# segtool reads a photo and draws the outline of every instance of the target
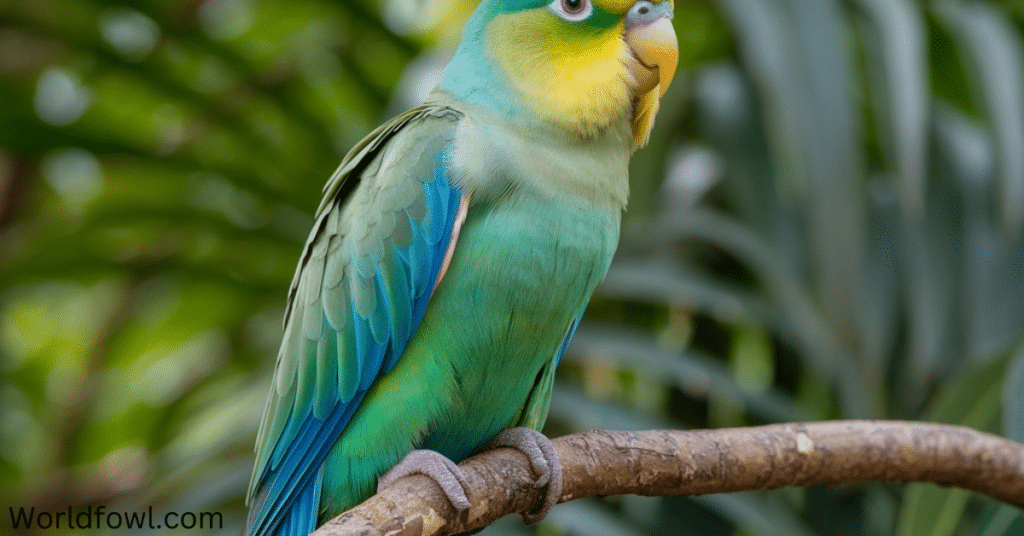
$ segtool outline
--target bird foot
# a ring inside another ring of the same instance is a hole
[[[471,506],[465,491],[468,486],[464,472],[454,462],[437,452],[430,450],[412,450],[402,460],[378,480],[377,492],[379,493],[400,478],[414,474],[423,474],[434,480],[444,493],[454,508],[459,511],[466,510]]]
[[[529,460],[533,470],[540,475],[534,482],[537,487],[546,486],[547,488],[543,504],[537,511],[529,513],[523,513],[522,517],[525,523],[534,524],[544,519],[560,498],[563,484],[563,476],[560,459],[551,440],[539,432],[530,428],[522,427],[518,427],[505,430],[498,434],[490,444],[490,448],[505,447],[514,448],[524,453]]]

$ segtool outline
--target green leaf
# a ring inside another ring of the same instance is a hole
[[[1018,352],[1007,376],[1003,390],[1004,404],[1002,426],[1002,432],[1005,437],[1024,444],[1024,352]]]
[[[1004,504],[994,504],[991,513],[981,525],[977,533],[980,536],[1017,536],[1024,533],[1024,513],[1020,509]]]
[[[928,69],[923,15],[918,7],[910,0],[857,0],[856,4],[868,15],[873,33],[863,41],[872,53],[870,66],[874,67],[876,92],[882,102],[878,105],[880,138],[889,146],[899,184],[900,199],[904,214],[918,218],[924,210],[924,201],[927,137],[931,98],[928,92]]]
[[[752,534],[771,536],[810,536],[814,534],[801,519],[797,518],[775,495],[765,492],[742,492],[701,496],[693,499],[699,503],[750,530]]]
[[[1016,235],[1024,222],[1024,151],[1020,151],[1024,144],[1024,46],[1019,32],[999,9],[984,2],[963,2],[956,0],[948,0],[938,4],[938,13],[950,24],[965,43],[970,59],[968,63],[976,69],[975,86],[982,99],[994,135],[997,152],[997,162],[1001,188],[996,197],[999,201],[1005,228]]]
[[[1016,353],[1007,353],[962,376],[938,395],[937,401],[927,420],[935,422],[966,426],[981,430],[992,431],[996,424],[1002,407],[1001,391],[992,387],[1000,384],[1004,377],[1009,360]],[[899,516],[897,536],[949,536],[955,531],[964,515],[971,492],[955,488],[945,488],[929,483],[912,483],[907,486],[903,503]]]
[[[970,495],[967,490],[942,488],[931,484],[916,483],[908,485],[905,495],[903,508],[900,515],[897,536],[949,536],[954,533],[966,508]]]
[[[651,339],[640,334],[619,329],[583,324],[575,336],[566,358],[571,361],[597,359],[613,359],[629,368],[645,369],[664,378],[669,383],[697,399],[706,399],[711,395],[728,397],[742,402],[755,413],[771,421],[783,422],[804,420],[806,416],[804,411],[788,396],[774,388],[759,392],[738,384],[725,366],[713,359],[689,351],[677,354],[659,349]]]
[[[551,523],[566,529],[567,533],[577,536],[644,536],[647,532],[628,522],[620,516],[614,515],[601,505],[601,502],[596,499],[587,498],[563,504],[552,511],[549,517]]]
[[[628,431],[637,430],[673,429],[679,426],[666,419],[639,412],[623,405],[597,400],[586,395],[580,390],[564,385],[559,385],[559,388],[554,390],[549,413],[549,421],[554,420],[564,422],[574,431],[597,429],[604,429]]]
[[[714,145],[725,165],[722,180],[722,187],[728,197],[729,204],[748,225],[759,233],[770,233],[774,231],[773,220],[778,217],[780,210],[771,155],[766,138],[765,126],[759,119],[759,111],[751,81],[744,74],[739,65],[722,63],[710,66],[699,71],[695,79],[695,99],[704,133]]]
[[[1001,384],[1005,376],[1010,359],[1016,353],[1005,353],[972,370],[956,380],[937,396],[935,405],[926,419],[935,422],[967,426],[986,431],[994,432],[1002,404],[1001,391],[992,387]]]
[[[624,300],[630,300],[660,305],[683,304],[689,309],[703,313],[724,323],[753,322],[772,323],[772,316],[766,305],[752,293],[726,281],[721,281],[685,268],[676,269],[661,264],[624,259],[612,265],[599,290],[601,296]]]

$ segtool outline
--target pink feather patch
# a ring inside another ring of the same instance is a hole
[[[454,253],[462,226],[466,218],[469,201],[468,193],[463,195],[461,199],[458,213],[451,232],[451,236],[445,256],[432,290],[432,294],[436,290],[439,284],[444,277],[446,273]]]

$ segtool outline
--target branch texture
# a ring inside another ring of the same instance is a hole
[[[565,481],[560,503],[583,497],[631,494],[654,496],[671,496],[772,489],[795,486],[873,481],[898,482],[925,481],[979,492],[1019,507],[1024,507],[1024,445],[968,428],[928,423],[891,421],[839,421],[712,430],[627,432],[589,431],[552,440],[561,458]],[[544,490],[533,487],[530,467],[525,456],[514,449],[502,448],[482,453],[460,464],[468,476],[470,509],[462,514],[454,510],[438,487],[427,476],[411,475],[319,528],[312,536],[419,536],[456,534],[486,526],[506,514],[532,511],[542,502]]]

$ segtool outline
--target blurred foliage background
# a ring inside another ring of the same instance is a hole
[[[1024,441],[1024,52],[1024,4],[1016,0],[675,0],[683,68],[665,101],[650,145],[633,159],[631,200],[620,251],[561,368],[547,432],[556,435],[590,428],[632,429],[713,427],[838,418],[920,419],[969,425]],[[324,182],[346,150],[383,119],[415,103],[431,86],[475,3],[450,0],[140,0],[0,0],[0,503],[6,528],[8,505],[56,509],[97,505],[126,510],[222,511],[227,535],[239,533],[254,438],[276,352],[286,291]],[[967,493],[928,485],[870,484],[685,498],[621,497],[564,504],[536,528],[507,517],[484,535],[1024,535],[1022,512]]]

